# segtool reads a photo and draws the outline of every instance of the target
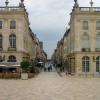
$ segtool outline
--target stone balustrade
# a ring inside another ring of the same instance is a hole
[[[25,9],[26,8],[22,8],[17,6],[14,6],[10,7],[0,7],[0,12],[9,12],[14,11],[12,12],[17,11],[24,11]]]
[[[96,12],[100,12],[100,7],[81,7],[79,8],[81,12],[90,12],[91,11]]]

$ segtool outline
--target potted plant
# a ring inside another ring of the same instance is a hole
[[[28,74],[30,63],[28,60],[23,60],[20,64],[22,69],[21,78],[21,79],[26,80],[28,79]]]

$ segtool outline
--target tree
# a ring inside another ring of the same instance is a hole
[[[23,60],[20,64],[23,72],[28,72],[30,64],[31,63],[27,60]]]

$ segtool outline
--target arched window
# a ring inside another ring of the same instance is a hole
[[[16,29],[16,21],[12,20],[11,22],[10,20],[10,29]]]
[[[96,29],[99,30],[100,30],[100,21],[97,21],[96,24]]]
[[[2,49],[2,43],[3,39],[1,33],[0,35],[0,49]]]
[[[99,56],[97,57],[96,58],[96,72],[100,72],[100,56]]]
[[[84,30],[88,30],[88,21],[83,21],[83,28]]]
[[[82,37],[82,48],[89,48],[89,37],[87,33],[84,33]]]
[[[12,55],[10,57],[9,55],[8,62],[16,62],[16,57]]]
[[[88,56],[84,56],[82,59],[82,72],[89,72],[89,70],[90,68],[89,69],[90,63],[89,65],[90,61],[90,58]]]
[[[100,34],[99,32],[96,36],[96,48],[99,48],[100,50]]]
[[[9,36],[9,40],[10,48],[16,48],[16,35],[12,34]]]

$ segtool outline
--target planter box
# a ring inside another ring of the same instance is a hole
[[[28,78],[33,78],[34,76],[34,74],[32,73],[28,73]]]
[[[21,73],[21,79],[24,80],[28,80],[28,73]]]
[[[20,79],[20,73],[0,73],[0,78],[7,79]]]

